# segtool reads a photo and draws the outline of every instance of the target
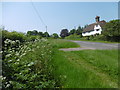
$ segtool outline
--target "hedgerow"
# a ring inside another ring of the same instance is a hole
[[[7,39],[3,42],[5,43],[3,47],[5,48],[0,52],[2,55],[2,78],[2,88],[5,89],[13,89],[11,88],[21,89],[26,88],[24,89],[43,88],[52,88],[57,86],[53,75],[52,74],[53,68],[51,64],[50,66],[50,63],[52,59],[52,53],[53,53],[51,45],[46,39],[38,39],[34,41],[29,42],[25,42],[23,45],[19,40],[12,41],[14,40]]]

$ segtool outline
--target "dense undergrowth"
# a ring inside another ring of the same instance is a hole
[[[45,40],[47,39],[36,40],[33,42],[26,42],[25,44],[19,45],[21,43],[18,40],[14,41],[8,39],[3,42],[5,42],[4,51],[2,51],[3,57],[3,74],[2,79],[3,85],[2,83],[2,88],[20,88],[18,89],[25,88],[31,89],[34,88],[49,88],[56,87],[56,84],[54,78],[52,74],[53,67],[49,64],[51,62],[52,58],[52,48],[50,44]]]

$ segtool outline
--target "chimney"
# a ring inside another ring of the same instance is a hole
[[[97,16],[96,16],[95,20],[97,21],[95,22],[99,22],[99,18],[101,17]]]

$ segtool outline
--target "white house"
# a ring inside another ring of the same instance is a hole
[[[106,24],[106,21],[105,20],[99,21],[99,18],[101,17],[97,16],[96,16],[95,20],[96,18],[96,23],[91,24],[89,25],[83,30],[82,35],[83,36],[88,36],[97,34],[101,34],[102,29],[105,24]]]

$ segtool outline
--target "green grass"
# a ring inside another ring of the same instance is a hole
[[[117,73],[118,64],[117,60],[118,54],[117,50],[92,50],[74,51],[67,52],[61,51],[59,51],[58,48],[54,48],[53,63],[52,63],[55,69],[54,72],[55,79],[56,78],[60,80],[58,81],[59,85],[61,85],[62,88],[112,88],[117,87],[117,83],[118,71]],[[59,46],[59,48],[62,46],[62,48],[66,48],[66,45],[62,45],[64,43],[60,43],[57,40],[58,43],[55,43],[56,46]],[[66,42],[60,40],[60,42]],[[74,46],[73,44],[72,48]],[[57,45],[58,44],[60,45]],[[76,48],[76,45],[75,46]]]
[[[76,44],[76,43],[65,40],[61,39],[49,39],[49,41],[53,46],[55,48],[69,48],[76,47],[80,47],[80,45]]]
[[[120,42],[113,42],[101,40],[86,40],[85,38],[81,38],[80,35],[78,35],[74,34],[74,35],[67,36],[65,39],[69,40],[73,40],[84,41],[95,42],[108,43],[120,43]]]

